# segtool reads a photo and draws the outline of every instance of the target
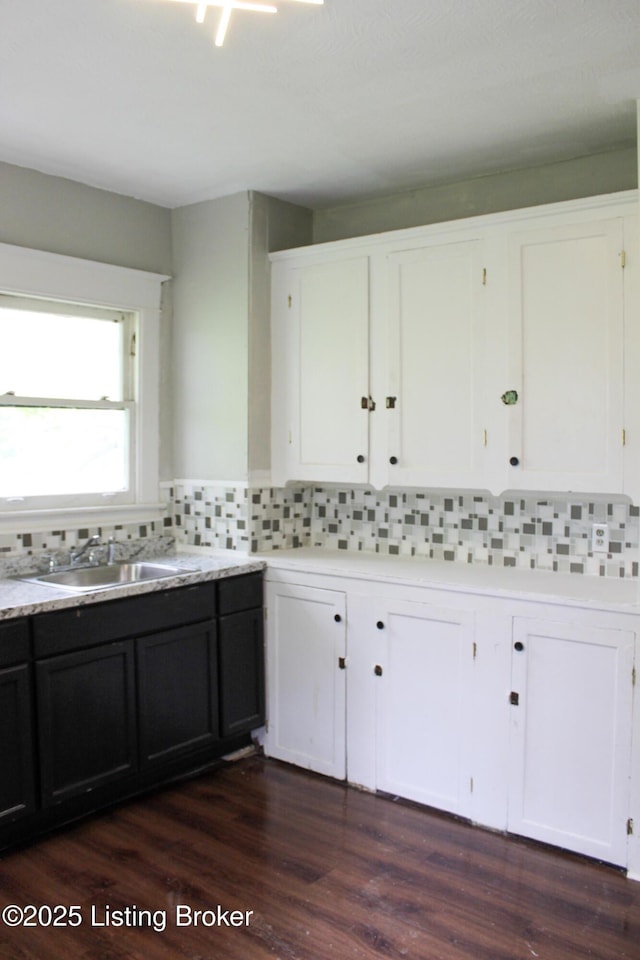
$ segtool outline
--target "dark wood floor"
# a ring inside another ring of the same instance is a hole
[[[5,960],[187,960],[338,960],[376,958],[424,960],[640,960],[640,886],[613,869],[517,839],[499,836],[417,807],[353,790],[273,761],[251,756],[196,780],[159,792],[0,858],[0,905],[79,905],[83,923],[76,927],[10,928],[0,921],[0,959]],[[177,907],[186,921],[198,909],[216,926],[175,925]],[[119,912],[125,926],[97,926]],[[224,918],[240,922],[250,910],[248,925],[224,926]],[[131,925],[145,919],[143,910],[150,911],[151,926]]]

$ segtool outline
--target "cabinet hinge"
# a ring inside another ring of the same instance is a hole
[[[134,332],[131,337],[130,346],[130,356],[134,358],[137,354],[137,344],[136,335]]]
[[[636,683],[636,668],[637,667],[633,666],[632,671],[632,686],[635,687]]]
[[[338,663],[339,669],[343,670],[346,669],[346,658],[342,656],[341,655],[338,659]]]
[[[291,309],[292,305],[292,296],[293,295],[289,294],[287,300],[287,304],[289,309]]]
[[[622,446],[626,446],[626,429],[622,428],[621,432],[621,436]]]
[[[634,829],[634,822],[632,818],[627,819],[627,835],[629,836],[633,835]]]
[[[473,660],[475,660],[477,656],[477,643],[475,640],[473,643]]]
[[[487,431],[486,429],[483,429],[482,434],[482,438],[483,446],[486,447],[487,445],[488,436]]]
[[[487,282],[487,269],[483,267],[482,276],[482,285],[485,286]]]
[[[626,251],[622,250],[620,254],[620,259],[621,267],[623,270],[626,266]]]

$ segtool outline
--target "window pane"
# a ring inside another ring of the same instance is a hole
[[[0,497],[16,497],[113,492],[126,490],[128,482],[128,413],[122,410],[27,407],[0,407]]]
[[[80,316],[71,316],[0,307],[0,394],[13,393],[19,396],[97,400],[106,397],[114,402],[123,399],[122,345],[123,323]]]

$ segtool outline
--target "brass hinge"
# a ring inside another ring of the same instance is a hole
[[[291,309],[292,305],[292,296],[293,295],[289,294],[287,300],[288,308]]]
[[[632,818],[627,819],[627,835],[629,836],[633,835],[634,829],[634,823]]]
[[[622,445],[625,446],[626,444],[626,429],[622,427],[621,435]]]
[[[620,254],[621,269],[622,268],[623,270],[626,266],[626,251],[622,250]]]
[[[487,445],[487,430],[483,429],[482,435],[483,445],[485,448]]]
[[[475,660],[477,656],[477,642],[474,641],[473,644],[473,660]]]
[[[483,267],[482,276],[482,285],[485,286],[487,282],[487,269]]]
[[[376,407],[375,401],[373,400],[371,396],[361,396],[361,409],[371,412],[375,411]]]

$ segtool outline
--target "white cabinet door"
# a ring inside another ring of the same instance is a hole
[[[295,266],[280,262],[274,267],[272,322],[272,413],[273,483],[282,484],[289,480],[324,482],[366,482],[368,475],[369,447],[369,264],[367,256],[342,258]]]
[[[622,491],[623,383],[623,272],[620,265],[623,242],[622,218],[519,232],[510,237],[510,378],[495,397],[514,390],[519,400],[505,408],[509,432],[509,449],[505,457],[505,488],[613,493]]]
[[[345,612],[345,594],[336,591],[270,583],[267,587],[267,729],[264,746],[267,755],[340,779],[346,776],[345,733],[346,715],[345,694],[346,690],[344,662],[346,655]]]
[[[486,428],[483,391],[488,373],[485,355],[486,343],[484,316],[486,292],[482,240],[471,240],[424,247],[389,256],[389,334],[390,352],[389,391],[392,407],[384,413],[388,420],[388,448],[385,452],[387,483],[395,485],[481,487],[486,483],[484,464]]]
[[[383,602],[375,607],[382,612],[376,626],[378,658],[373,668],[376,682],[376,786],[380,790],[462,815],[466,814],[470,803],[471,773],[470,749],[472,728],[471,718],[472,682],[474,647],[473,615],[467,612],[439,608],[415,602]]]
[[[631,737],[634,634],[621,630],[579,627],[569,624],[515,618],[513,639],[509,819],[508,830],[621,865],[626,863]]]

